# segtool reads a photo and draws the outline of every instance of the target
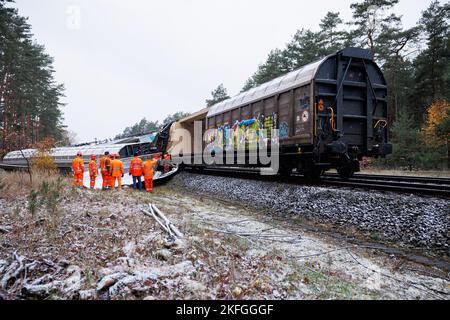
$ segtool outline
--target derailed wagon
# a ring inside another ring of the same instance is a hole
[[[174,159],[185,162],[188,157],[190,164],[202,167],[209,165],[229,165],[230,153],[234,153],[234,164],[240,166],[259,166],[264,165],[259,161],[251,163],[252,154],[260,150],[248,148],[248,140],[245,149],[245,163],[237,163],[237,149],[227,150],[228,141],[233,141],[229,133],[252,131],[256,130],[258,143],[264,140],[268,145],[275,142],[270,132],[276,132],[279,148],[273,156],[279,157],[280,173],[289,174],[295,169],[309,178],[317,178],[325,171],[335,168],[343,179],[347,179],[359,170],[359,162],[363,157],[384,156],[392,153],[392,145],[388,143],[387,112],[387,85],[384,77],[369,51],[355,48],[347,48],[220,103],[173,124],[171,130],[173,134],[179,129],[176,135],[171,134],[169,151]],[[201,142],[194,132],[194,122],[202,124]],[[214,159],[213,163],[205,163],[205,149]],[[208,150],[208,144],[215,144]]]
[[[49,156],[52,157],[57,168],[64,172],[70,172],[73,159],[78,152],[82,153],[85,165],[85,173],[84,182],[86,187],[89,187],[89,173],[87,168],[91,155],[97,155],[97,162],[107,150],[111,154],[119,154],[124,164],[125,171],[128,172],[131,159],[133,158],[134,153],[138,153],[143,160],[153,157],[156,154],[163,154],[166,152],[169,135],[170,123],[157,132],[121,139],[113,142],[98,144],[91,144],[54,148],[50,150]],[[28,149],[9,152],[0,163],[0,169],[13,170],[27,170],[29,164],[38,153],[36,149]],[[154,181],[163,182],[177,173],[178,167],[170,161],[162,160],[154,175]],[[128,175],[124,177],[123,184],[132,184],[132,180]],[[96,187],[101,188],[101,182],[98,178]],[[168,166],[170,170],[165,170],[164,165]]]

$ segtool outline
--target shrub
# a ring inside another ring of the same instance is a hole
[[[442,167],[444,154],[445,154],[443,146],[439,145],[430,145],[423,142],[423,136],[411,117],[407,113],[402,113],[393,125],[391,131],[392,135],[391,142],[393,145],[393,154],[386,157],[386,159],[377,159],[374,164],[378,167],[393,169],[403,168],[416,169],[441,169]]]
[[[57,167],[55,163],[53,158],[46,154],[38,154],[37,156],[33,157],[31,165],[32,165],[32,170],[45,171],[52,171],[57,170]]]
[[[36,154],[31,160],[32,170],[45,171],[51,171],[58,170],[53,158],[50,155],[51,151],[55,144],[54,139],[50,138],[46,138],[40,142],[35,145],[36,150]]]
[[[28,198],[28,209],[32,216],[34,218],[39,205],[38,202],[38,192],[31,190],[29,195]]]
[[[59,178],[53,181],[43,181],[37,190],[32,189],[28,197],[28,209],[33,217],[37,214],[36,213],[39,208],[45,208],[50,216],[55,225],[59,216],[58,204],[60,200],[61,196],[61,191],[63,187],[63,180],[60,176]]]

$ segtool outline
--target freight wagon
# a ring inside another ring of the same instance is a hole
[[[359,170],[359,162],[364,157],[373,157],[384,156],[392,153],[392,145],[388,143],[387,102],[387,84],[382,72],[375,62],[371,53],[366,50],[355,48],[347,48],[287,74],[192,115],[173,124],[169,141],[169,150],[174,160],[201,167],[227,165],[225,158],[234,152],[235,164],[241,166],[259,166],[263,163],[250,163],[251,154],[259,150],[250,150],[247,144],[245,151],[245,163],[237,164],[236,150],[226,150],[227,140],[231,139],[227,132],[246,131],[252,128],[266,133],[257,135],[258,143],[263,140],[270,145],[274,140],[269,131],[275,128],[279,144],[277,154],[270,155],[279,157],[280,174],[290,174],[294,169],[311,179],[319,177],[325,171],[335,168],[343,179],[347,179]],[[202,135],[194,135],[194,122],[201,123]],[[210,153],[215,162],[209,164],[204,161],[205,151]],[[220,148],[207,148],[212,141]]]

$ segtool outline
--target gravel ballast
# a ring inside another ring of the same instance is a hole
[[[295,185],[265,181],[241,179],[228,177],[201,175],[182,172],[172,180],[171,184],[200,194],[209,195],[226,200],[232,200],[245,204],[264,208],[271,213],[299,215],[311,221],[321,223],[331,223],[341,227],[352,226],[364,232],[376,233],[378,237],[391,241],[400,242],[409,246],[443,250],[448,254],[450,243],[450,201],[445,199],[423,197],[414,195],[345,189]]]

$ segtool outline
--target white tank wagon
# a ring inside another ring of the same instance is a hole
[[[107,150],[111,154],[119,154],[124,162],[124,164],[129,162],[133,156],[133,152],[137,151],[143,154],[151,155],[150,144],[145,144],[135,143],[133,144],[113,144],[91,145],[79,147],[64,147],[52,149],[49,154],[54,160],[58,168],[63,169],[70,169],[72,165],[72,162],[78,152],[82,153],[86,167],[90,160],[91,155],[96,155],[99,160]],[[3,162],[4,165],[15,166],[27,166],[28,162],[36,155],[37,151],[34,149],[29,149],[10,152],[4,157]]]
[[[98,167],[101,158],[106,151],[110,154],[119,154],[124,166],[125,173],[128,173],[131,159],[133,158],[134,153],[138,153],[140,157],[144,161],[156,154],[161,154],[166,152],[169,135],[170,124],[159,131],[145,135],[126,138],[111,143],[99,144],[90,144],[74,146],[55,148],[51,149],[50,155],[54,160],[57,167],[63,171],[71,171],[72,162],[78,152],[82,153],[85,166],[85,182],[89,183],[88,170],[88,165],[92,155],[96,155]],[[0,168],[8,170],[27,169],[28,163],[37,153],[37,149],[26,149],[9,152],[0,163]],[[168,178],[177,172],[177,166],[162,161],[159,168],[155,173],[154,180],[162,180]],[[160,170],[164,164],[170,164],[171,169],[168,173]],[[128,184],[126,178],[123,184]]]

